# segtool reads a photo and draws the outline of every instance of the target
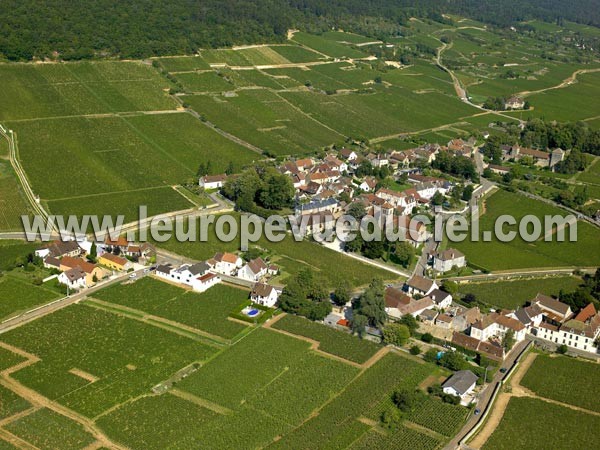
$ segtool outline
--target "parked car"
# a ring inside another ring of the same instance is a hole
[[[480,412],[480,408],[479,410],[478,408],[474,410],[474,415],[476,415],[476,416],[480,414],[481,410]]]
[[[501,368],[498,370],[502,373],[506,373],[507,372],[507,368],[503,368],[505,367]]]
[[[129,277],[131,279],[135,278],[137,277],[137,273],[134,272],[130,274]]]

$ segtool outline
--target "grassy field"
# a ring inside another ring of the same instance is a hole
[[[515,280],[475,283],[459,284],[459,292],[462,294],[472,293],[476,296],[478,300],[492,306],[504,309],[513,309],[523,305],[528,301],[533,299],[537,293],[542,293],[549,296],[557,296],[561,290],[568,292],[574,291],[581,283],[581,279],[574,277],[549,277],[551,278]]]
[[[541,396],[593,411],[600,412],[600,405],[595,397],[589,394],[588,389],[592,386],[597,386],[600,381],[600,365],[563,356],[553,357],[546,355],[538,355],[520,383]]]
[[[540,240],[529,243],[518,237],[512,241],[505,243],[501,242],[494,237],[491,242],[484,242],[481,237],[483,232],[487,230],[493,233],[495,220],[502,214],[511,214],[519,224],[520,219],[526,215],[531,214],[541,219],[543,225],[543,215],[555,215],[566,216],[566,212],[558,208],[526,197],[517,193],[511,193],[503,190],[499,190],[486,199],[485,206],[485,213],[480,218],[480,241],[472,241],[468,238],[461,242],[449,243],[466,254],[467,261],[490,270],[502,270],[526,268],[560,267],[571,266],[593,266],[600,265],[600,253],[587,251],[596,247],[599,235],[597,228],[585,222],[577,221],[577,242],[557,242],[555,238],[549,242],[544,241],[543,231]],[[518,231],[518,226],[505,226],[504,231]]]
[[[360,58],[365,57],[368,55],[359,50],[338,42],[330,36],[323,35],[319,36],[301,32],[294,33],[292,40],[295,42],[307,47],[315,50],[329,57],[341,58],[345,57],[352,58]]]
[[[552,448],[566,448],[588,449],[597,447],[597,431],[600,424],[600,418],[589,414],[546,402],[540,399],[512,397],[509,402],[508,406],[499,425],[483,447],[484,450],[513,450],[517,449],[546,450],[550,439]]]
[[[8,431],[30,443],[41,450],[53,450],[58,448],[68,450],[79,450],[95,442],[95,438],[90,434],[78,423],[49,409],[40,409],[4,426]]]
[[[17,240],[0,240],[0,270],[7,270],[8,268],[12,268],[16,258],[24,256],[40,247],[40,242],[28,242]]]
[[[94,294],[95,298],[119,304],[190,326],[224,338],[231,339],[247,328],[240,323],[227,320],[228,315],[248,298],[248,291],[222,284],[217,285],[201,294],[179,288],[156,279],[147,277],[133,284],[113,286]]]
[[[0,159],[0,231],[9,231],[22,229],[21,215],[28,214],[30,211],[29,206],[19,184],[12,168],[8,161]]]
[[[319,341],[319,349],[325,352],[359,363],[364,363],[382,347],[368,340],[362,340],[354,336],[308,320],[299,316],[287,315],[274,324],[273,328],[282,330]]]
[[[60,297],[58,293],[45,287],[32,285],[32,284],[8,275],[0,277],[0,320],[9,318],[23,312],[42,304],[47,303]]]
[[[215,350],[194,340],[130,319],[125,318],[84,305],[74,305],[3,334],[1,340],[39,356],[41,361],[15,373],[14,377],[27,386],[89,417],[94,417],[107,409],[150,390],[153,386],[166,379],[177,370],[195,361],[202,361],[210,356]],[[73,368],[88,374],[85,378],[72,372]]]

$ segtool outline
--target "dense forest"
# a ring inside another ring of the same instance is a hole
[[[57,57],[64,59],[79,59],[107,56],[134,58],[159,55],[191,53],[202,47],[219,47],[239,44],[283,40],[287,29],[292,27],[317,32],[333,27],[338,27],[378,37],[399,32],[401,25],[411,16],[424,17],[442,21],[442,13],[455,13],[500,26],[506,26],[525,19],[536,18],[548,21],[570,20],[600,26],[600,11],[597,0],[579,0],[567,2],[560,0],[131,0],[124,2],[109,0],[3,0],[0,4],[0,58],[11,60],[29,60],[34,58]]]

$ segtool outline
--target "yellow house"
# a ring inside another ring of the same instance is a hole
[[[132,263],[128,260],[119,256],[107,252],[98,258],[98,263],[113,270],[120,271],[125,271],[132,268]]]

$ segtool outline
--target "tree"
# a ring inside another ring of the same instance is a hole
[[[421,349],[418,345],[412,345],[410,349],[410,353],[415,356],[420,354],[422,350]]]
[[[448,280],[444,280],[441,289],[444,291],[454,296],[458,293],[459,287],[457,283],[453,281]]]
[[[410,332],[407,326],[402,324],[394,323],[389,323],[382,329],[383,335],[383,339],[385,343],[397,346],[401,346],[405,345],[410,337]]]
[[[370,326],[378,328],[384,324],[387,318],[387,315],[385,311],[384,290],[383,282],[379,279],[375,279],[357,300],[353,304],[353,312],[366,316]]]
[[[366,215],[366,211],[365,207],[363,203],[358,201],[350,204],[347,211],[347,215],[354,217],[357,221],[359,221]]]
[[[514,332],[513,330],[509,329],[505,334],[502,339],[502,345],[506,352],[508,352],[511,350],[515,343]]]
[[[408,268],[412,262],[414,255],[414,248],[408,242],[404,241],[398,241],[395,245],[393,253],[394,258],[396,262],[402,265],[403,267]]]
[[[368,324],[368,318],[361,314],[354,314],[351,322],[351,326],[352,332],[362,338],[366,333],[366,327]]]
[[[407,413],[413,411],[419,404],[423,399],[424,394],[419,391],[411,391],[407,389],[404,389],[396,391],[392,394],[392,399],[393,403],[397,406],[400,411]]]
[[[97,256],[97,247],[95,242],[92,242],[90,249],[90,253],[89,251],[90,256],[95,260]]]
[[[226,174],[229,175],[233,174],[235,172],[234,165],[232,161],[229,161],[228,165],[225,171]]]
[[[415,317],[410,314],[405,314],[405,315],[401,317],[398,323],[405,325],[409,330],[410,334],[413,335],[417,330],[419,326],[417,321]]]
[[[468,364],[458,352],[450,351],[449,352],[445,352],[442,356],[439,361],[440,365],[454,371],[462,370]]]
[[[377,259],[382,257],[385,253],[385,246],[383,240],[379,239],[374,239],[370,241],[365,241],[363,245],[363,255],[370,259]]]
[[[435,348],[430,348],[424,355],[423,357],[425,361],[430,362],[437,362],[438,350],[434,349]]]
[[[477,300],[476,296],[472,293],[468,293],[464,295],[462,299],[465,303],[470,304],[476,303],[477,301]]]
[[[333,299],[334,303],[338,306],[343,306],[350,301],[351,296],[350,291],[350,284],[345,280],[339,283],[335,290],[333,295]]]
[[[442,192],[436,191],[433,196],[432,195],[431,202],[432,204],[437,206],[442,205],[443,201],[444,203],[444,198],[443,194],[440,193]]]
[[[472,198],[473,192],[474,190],[473,185],[469,184],[470,185],[465,186],[462,195],[462,200],[469,202]]]

